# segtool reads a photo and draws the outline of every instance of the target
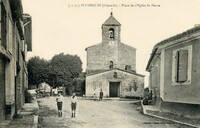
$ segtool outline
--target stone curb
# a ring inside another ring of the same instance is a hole
[[[192,124],[191,124],[183,122],[176,120],[174,120],[160,116],[155,115],[147,113],[146,111],[147,109],[146,110],[144,106],[141,101],[142,109],[143,114],[154,117],[158,118],[169,121],[174,122],[180,124],[181,124],[192,127],[197,128],[198,128],[200,127]]]
[[[170,119],[163,117],[151,114],[147,113],[144,115],[146,115],[158,118],[170,121],[181,124],[185,125],[196,128],[199,128],[199,126],[194,125],[187,123],[186,123],[179,121]]]

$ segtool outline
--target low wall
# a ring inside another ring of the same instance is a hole
[[[200,105],[194,104],[187,104],[181,103],[169,102],[165,102],[162,100],[160,100],[161,104],[161,111],[165,112],[169,112],[174,113],[178,115],[192,118],[200,118]]]

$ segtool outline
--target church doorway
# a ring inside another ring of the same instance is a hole
[[[112,97],[119,97],[120,95],[119,96],[120,90],[120,82],[110,82],[109,85],[109,96]]]

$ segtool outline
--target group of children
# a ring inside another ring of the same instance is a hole
[[[71,109],[72,113],[71,118],[75,118],[76,110],[77,102],[77,98],[75,93],[73,93],[71,97]],[[58,95],[56,99],[58,111],[58,116],[61,117],[62,117],[62,111],[63,101],[63,97],[60,92],[59,94],[58,92]]]
[[[71,118],[75,118],[77,103],[77,98],[75,93],[73,93],[71,97],[71,111],[72,113]],[[58,92],[58,95],[56,99],[58,111],[58,116],[61,117],[62,117],[62,111],[63,101],[63,97],[60,92],[59,94]],[[103,94],[102,89],[99,94],[99,100],[102,101],[103,99]]]

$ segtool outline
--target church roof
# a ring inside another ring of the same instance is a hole
[[[111,69],[103,70],[99,70],[96,72],[89,73],[85,76],[88,76],[97,75],[97,74],[109,72],[115,70],[116,72],[116,70],[128,73],[134,75],[138,76],[145,77],[145,75],[139,74],[133,71],[129,71],[117,68],[113,68]]]
[[[100,43],[89,46],[85,48],[85,51],[89,50],[87,49],[89,48],[98,47],[102,47],[104,45],[109,45],[105,42],[100,42]],[[118,42],[118,46],[121,47],[127,47],[137,50],[136,48],[121,42]]]
[[[109,18],[102,24],[105,25],[112,25],[121,26],[121,24],[113,17],[113,13],[111,11],[111,14]]]

